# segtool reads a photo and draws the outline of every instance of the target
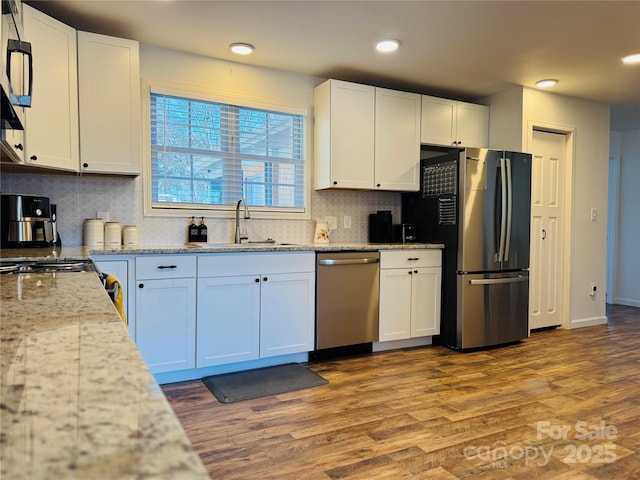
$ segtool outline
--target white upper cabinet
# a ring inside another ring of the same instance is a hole
[[[135,41],[78,31],[79,110],[80,114],[80,151],[81,159],[80,172],[108,173],[139,175],[141,170],[141,107],[139,53],[139,44]]]
[[[374,169],[373,165],[374,153],[375,91],[375,87],[334,80],[328,80],[314,89],[314,106],[315,112],[314,137],[315,189],[335,188],[362,189],[372,189],[374,181]]]
[[[489,107],[487,106],[462,102],[457,102],[457,113],[456,117],[457,121],[456,137],[458,141],[459,146],[482,148],[488,147],[489,127]]]
[[[489,111],[489,107],[470,103],[422,95],[421,143],[461,147],[465,146],[482,148],[488,146]]]
[[[336,188],[405,191],[418,191],[420,104],[420,95],[335,80],[328,80],[314,89],[314,106],[315,112],[314,137],[315,189]]]
[[[376,88],[375,121],[375,188],[383,190],[404,191],[419,191],[419,184],[420,126],[421,104],[421,96],[416,94],[379,88]]]
[[[32,107],[25,109],[28,128],[25,134],[25,164],[57,169],[77,171],[79,162],[78,125],[78,96],[76,30],[54,19],[27,5],[23,5],[23,25],[25,36],[31,42],[34,59],[33,94]]]

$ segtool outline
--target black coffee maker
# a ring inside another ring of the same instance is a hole
[[[392,231],[392,215],[391,211],[377,211],[377,213],[369,214],[369,242],[374,243],[392,243],[393,239]]]

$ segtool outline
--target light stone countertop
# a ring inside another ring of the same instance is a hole
[[[23,479],[208,479],[209,475],[190,443],[165,397],[147,368],[96,274],[92,272],[72,273],[0,275],[0,286],[0,478]]]
[[[153,245],[110,247],[75,247],[4,249],[0,250],[0,257],[3,261],[42,258],[65,260],[77,259],[100,255],[151,255],[224,253],[245,252],[280,252],[303,251],[329,252],[336,251],[372,251],[394,249],[444,249],[444,244],[416,243],[397,243],[389,244],[367,243],[295,244],[225,244],[220,244],[206,244],[202,246],[172,245]]]
[[[95,478],[108,479],[150,478],[155,479],[209,479],[208,475],[163,394],[145,364],[96,274],[92,272],[0,275],[0,428],[0,478],[23,479]],[[13,249],[0,249],[0,259],[4,262],[34,259],[77,260],[99,255],[196,254],[244,252],[328,251],[369,251],[393,249],[441,248],[438,244],[333,244],[318,245],[255,245],[250,244],[197,247],[175,245],[105,248],[69,247]]]

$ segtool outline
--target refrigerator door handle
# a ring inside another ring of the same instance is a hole
[[[500,235],[498,256],[497,261],[501,263],[504,259],[505,236],[506,224],[507,192],[506,191],[506,173],[505,160],[504,158],[500,158],[501,198],[501,202]]]
[[[507,182],[506,186],[507,198],[506,221],[506,237],[503,258],[505,262],[509,262],[509,254],[511,238],[512,212],[512,203],[513,199],[512,190],[512,184],[511,163],[509,158],[505,158],[506,168],[506,178]]]
[[[524,282],[528,281],[528,276],[520,276],[516,277],[505,278],[489,279],[476,279],[468,280],[468,285],[487,285],[504,284],[513,283]]]

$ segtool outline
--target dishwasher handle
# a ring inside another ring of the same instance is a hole
[[[352,259],[322,259],[318,260],[318,265],[326,266],[345,265],[359,265],[379,263],[379,258],[354,258]]]

